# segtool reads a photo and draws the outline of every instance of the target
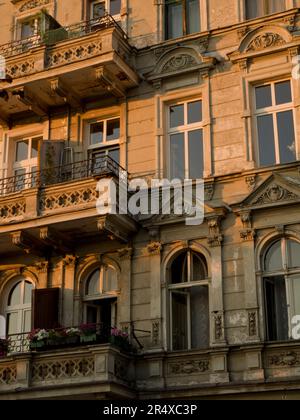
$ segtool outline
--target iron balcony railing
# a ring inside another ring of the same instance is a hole
[[[50,30],[31,37],[11,42],[0,46],[0,56],[7,58],[12,56],[17,55],[42,45],[51,46],[61,41],[72,39],[80,38],[96,31],[103,30],[114,27],[118,29],[125,40],[127,36],[121,27],[111,15],[107,14],[96,19],[81,22],[71,25]]]
[[[111,175],[121,179],[124,176],[125,170],[109,156],[102,153],[94,154],[91,158],[87,160],[54,167],[45,168],[40,171],[36,171],[17,175],[0,180],[0,196],[7,196],[7,195],[20,192],[26,189],[35,188],[42,188],[67,182],[77,181],[100,176],[107,176]]]

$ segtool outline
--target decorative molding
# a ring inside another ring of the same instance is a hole
[[[118,258],[121,260],[130,260],[132,258],[133,252],[133,248],[129,247],[127,247],[125,248],[120,249],[116,252],[118,252]]]
[[[254,337],[258,335],[257,332],[257,313],[253,311],[252,311],[248,313],[248,319],[249,333],[249,337]]]
[[[276,203],[282,201],[292,201],[300,198],[295,194],[279,185],[275,183],[272,184],[272,185],[268,187],[266,191],[252,202],[253,205],[260,205],[271,204]]]
[[[48,272],[49,266],[49,262],[47,261],[40,261],[42,262],[37,262],[34,266],[37,270],[40,273],[44,273],[44,274]]]
[[[0,384],[7,385],[12,385],[17,383],[17,365],[15,364],[5,364],[5,366],[3,368],[1,365],[0,370]]]
[[[214,216],[210,218],[208,218],[208,225],[209,231],[208,242],[211,247],[216,247],[221,246],[224,239],[224,237],[221,232],[221,221],[222,217],[220,216]]]
[[[55,193],[49,192],[47,190],[43,192],[39,202],[39,208],[42,213],[47,213],[55,211],[61,209],[63,212],[63,209],[76,206],[85,205],[96,202],[98,195],[96,188],[90,187],[76,189],[74,188],[68,191],[63,190],[59,192]]]
[[[211,201],[213,198],[215,191],[215,183],[213,182],[209,182],[204,185],[204,191],[205,201]]]
[[[67,255],[63,260],[64,267],[68,267],[73,268],[76,266],[78,259],[78,257],[73,255]]]
[[[19,12],[22,13],[29,10],[40,7],[44,6],[50,3],[51,0],[30,0],[26,2],[19,8]]]
[[[197,62],[195,58],[191,55],[185,54],[176,54],[178,55],[174,55],[163,67],[161,71],[166,73],[179,71],[187,68],[197,66]]]
[[[160,339],[161,321],[159,320],[152,320],[152,345],[154,346],[158,346],[160,343],[161,339]]]
[[[300,353],[292,352],[285,352],[287,353],[283,353],[276,355],[270,356],[268,360],[268,363],[270,367],[293,367],[300,366]]]
[[[252,192],[256,189],[257,181],[257,175],[255,174],[256,175],[247,176],[245,179],[245,181],[247,185],[250,192]]]
[[[239,215],[243,226],[243,228],[240,232],[240,236],[242,240],[247,241],[252,241],[255,239],[256,235],[256,231],[252,227],[252,220],[251,211],[249,210],[244,210],[246,211],[241,211]]]
[[[11,65],[8,64],[6,68],[6,75],[14,79],[23,77],[36,72],[35,64],[35,60],[34,59],[31,59],[16,63],[15,62]]]
[[[58,359],[50,361],[36,362],[32,364],[31,378],[33,383],[38,382],[46,382],[55,380],[60,379],[67,379],[83,377],[93,377],[95,367],[94,358],[84,358],[80,358],[64,359]]]
[[[162,243],[160,242],[152,242],[147,245],[147,250],[148,254],[153,255],[160,255],[162,250]]]
[[[255,37],[250,43],[246,50],[246,52],[262,51],[268,48],[279,46],[286,44],[286,42],[281,35],[277,34],[279,33],[266,32]]]
[[[223,313],[215,313],[214,316],[214,337],[216,341],[223,341],[224,339],[224,317]]]
[[[210,363],[208,359],[199,359],[201,360],[182,361],[184,362],[170,363],[168,365],[168,373],[172,375],[184,375],[199,374],[208,372],[210,369]]]

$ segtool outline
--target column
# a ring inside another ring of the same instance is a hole
[[[74,311],[74,298],[75,276],[75,271],[76,267],[77,257],[71,255],[67,255],[63,260],[64,275],[63,282],[63,287],[62,291],[63,293],[62,314],[62,319],[64,327],[70,327],[75,326]]]

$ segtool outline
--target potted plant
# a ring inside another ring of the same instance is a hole
[[[131,347],[129,341],[129,337],[128,333],[123,331],[116,328],[112,328],[111,330],[111,334],[109,338],[109,342],[114,345],[125,351],[130,351]]]
[[[79,343],[81,334],[81,330],[78,328],[69,328],[65,330],[66,338],[65,336],[65,341],[67,345],[75,345]]]
[[[29,334],[28,339],[30,342],[30,349],[33,350],[37,350],[42,348],[46,346],[47,345],[47,341],[49,337],[49,333],[47,330],[43,329],[38,329],[34,330]]]
[[[83,343],[87,343],[96,342],[97,340],[97,332],[96,325],[88,324],[82,324],[80,327],[80,342]]]

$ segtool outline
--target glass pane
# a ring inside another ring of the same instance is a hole
[[[103,285],[103,290],[104,292],[117,291],[118,289],[118,275],[116,271],[116,270],[111,267],[109,267],[105,270],[104,274]]]
[[[286,8],[285,6],[286,0],[269,0],[268,3],[268,13],[270,14],[280,12],[285,10]]]
[[[265,261],[265,270],[269,272],[273,271],[282,270],[283,268],[283,259],[281,245],[281,241],[278,241],[270,247],[270,248],[266,254]]]
[[[32,283],[26,281],[25,283],[24,298],[24,304],[31,304],[32,297],[32,293],[33,287]]]
[[[95,295],[100,293],[100,269],[97,269],[90,277],[87,283],[86,294],[90,296]]]
[[[187,0],[187,6],[186,4],[187,10],[186,9],[187,17],[187,34],[191,34],[193,33],[200,32],[200,7],[199,0]]]
[[[38,157],[38,153],[39,139],[32,139],[31,157],[32,158],[36,158]]]
[[[300,267],[300,243],[299,243],[295,241],[289,240],[287,241],[288,255],[288,260],[289,268],[296,268]],[[300,316],[300,311],[299,314]]]
[[[192,254],[193,260],[192,282],[193,281],[200,281],[206,279],[207,275],[207,271],[205,265],[205,264],[201,257],[196,254]]]
[[[277,83],[275,84],[276,104],[278,105],[292,102],[292,98],[291,87],[290,81],[285,81],[283,82]]]
[[[171,269],[171,280],[172,284],[177,284],[184,283],[188,281],[187,264],[187,254],[188,253],[184,252],[177,257],[172,264]]]
[[[22,282],[19,282],[19,283],[15,285],[13,289],[11,290],[8,301],[8,306],[16,306],[21,304],[21,298]]]
[[[190,290],[191,318],[191,341],[192,349],[207,348],[209,347],[209,295],[207,286],[200,287],[192,287]]]
[[[300,314],[300,278],[299,274],[289,278],[290,295],[291,301],[291,319],[295,316],[299,316]]]
[[[184,135],[182,132],[181,134],[171,135],[170,139],[171,145],[170,143],[171,152],[170,150],[171,179],[185,179],[185,152],[184,139]]]
[[[90,144],[93,145],[98,144],[103,142],[104,128],[104,123],[102,122],[98,123],[95,123],[90,125]]]
[[[184,105],[177,105],[179,106],[174,106],[170,107],[170,128],[172,128],[182,126],[184,125]]]
[[[97,318],[98,310],[96,307],[91,306],[87,306],[87,324],[97,324],[98,320]]]
[[[179,292],[172,292],[172,332],[173,350],[184,350],[188,349],[188,330],[187,307],[187,294]]]
[[[203,178],[204,166],[203,140],[203,129],[192,131],[188,133],[189,141],[189,177],[194,180]]]
[[[112,149],[114,150],[109,150],[108,155],[111,159],[112,159],[117,163],[119,164],[120,160],[120,150],[118,149]]]
[[[198,101],[194,102],[188,103],[188,124],[192,124],[194,123],[201,122],[202,120],[202,101]]]
[[[263,0],[246,0],[246,15],[247,19],[251,19],[265,15],[264,14],[264,4]]]
[[[285,278],[281,276],[274,278],[270,279],[265,279],[265,292],[266,312],[266,316],[268,331],[268,340],[272,341],[283,340],[288,340],[288,313],[287,306],[286,289]]]
[[[17,334],[15,333],[20,333],[19,320],[19,313],[17,312],[13,312],[15,313],[9,313],[7,316],[7,331],[8,335]]]
[[[17,142],[16,147],[16,162],[18,162],[23,161],[28,159],[29,141],[27,140],[23,140],[25,141],[21,141]]]
[[[288,163],[296,161],[296,150],[295,135],[293,115],[293,111],[286,111],[277,114],[278,136],[279,140],[280,158],[280,163],[285,164],[283,163]]]
[[[260,109],[265,108],[272,106],[272,100],[271,85],[265,85],[267,86],[262,86],[258,87],[255,89],[256,95],[256,109]]]
[[[35,32],[35,20],[30,20],[32,21],[23,22],[21,28],[21,39],[25,39],[34,36]]]
[[[175,38],[183,36],[183,5],[181,1],[180,2],[176,0],[168,0],[166,6],[166,38],[169,39]]]
[[[104,16],[106,11],[105,2],[94,2],[92,5],[92,19],[96,19]]]
[[[113,15],[111,16],[120,14],[121,8],[121,0],[110,0],[110,14]]]
[[[274,132],[273,115],[264,115],[266,116],[261,116],[257,118],[258,131],[259,149],[259,155],[260,165],[267,166],[276,164],[276,156],[275,147]]]
[[[118,140],[120,136],[120,119],[115,119],[113,120],[107,121],[107,132],[106,141]]]
[[[29,333],[31,330],[31,310],[26,310],[24,311],[23,328],[23,332]]]

